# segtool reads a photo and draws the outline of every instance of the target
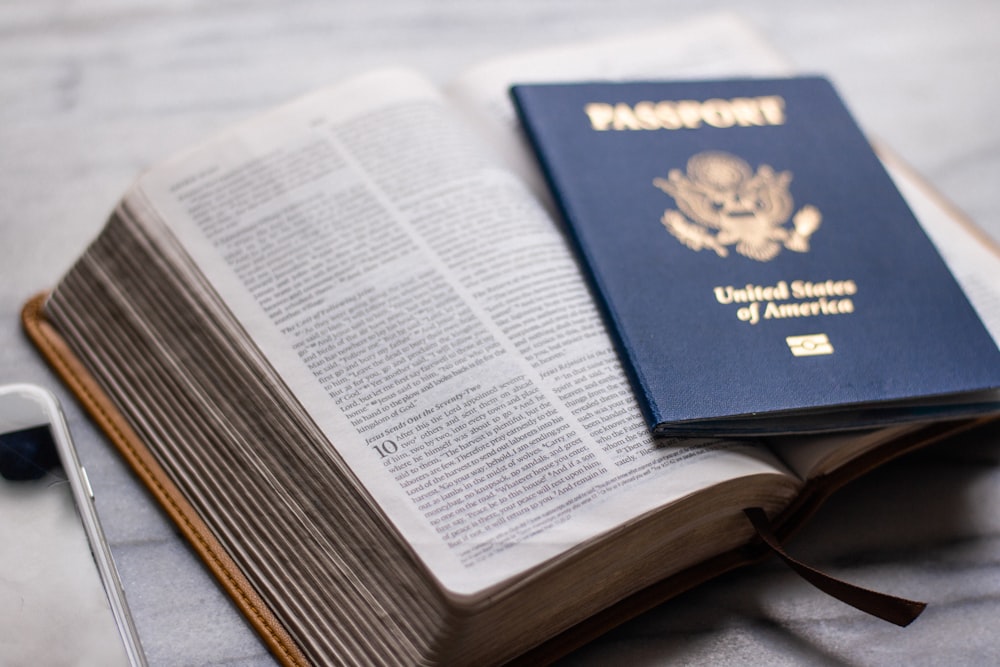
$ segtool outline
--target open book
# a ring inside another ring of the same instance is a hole
[[[126,194],[102,233],[50,295],[25,309],[28,329],[278,656],[286,663],[481,664],[507,661],[534,649],[550,656],[631,613],[759,556],[743,508],[762,507],[782,532],[792,529],[828,492],[882,460],[963,427],[964,423],[925,425],[806,441],[652,440],[602,322],[516,131],[505,90],[512,80],[624,76],[774,73],[783,64],[737,22],[723,16],[628,40],[511,59],[478,68],[443,93],[413,72],[378,72],[320,91],[249,122],[149,170]],[[904,175],[903,190],[950,262],[996,337],[996,257]]]

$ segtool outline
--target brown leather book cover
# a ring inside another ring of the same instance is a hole
[[[308,665],[308,661],[287,632],[179,490],[141,441],[107,396],[65,343],[62,337],[44,318],[44,304],[47,294],[35,295],[22,309],[22,323],[29,337],[88,413],[100,427],[176,525],[179,530],[279,661],[286,665]]]

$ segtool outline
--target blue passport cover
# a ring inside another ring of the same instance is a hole
[[[654,433],[683,435],[753,435],[830,430],[979,414],[1000,409],[1000,352],[830,83],[821,77],[714,81],[542,84],[516,86],[511,90],[523,124],[619,346],[621,355]]]

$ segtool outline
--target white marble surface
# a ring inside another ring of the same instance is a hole
[[[99,228],[115,201],[142,168],[232,122],[305,91],[379,65],[407,63],[443,82],[470,62],[520,49],[638,29],[721,7],[738,10],[800,69],[832,75],[868,132],[889,144],[994,237],[1000,240],[1000,86],[1000,4],[984,0],[813,3],[788,1],[761,3],[566,0],[559,2],[513,0],[503,3],[446,1],[220,2],[11,0],[0,7],[0,382],[31,381],[52,388],[63,400],[93,484],[151,665],[272,664],[271,657],[22,336],[16,316],[24,298],[53,284]],[[866,617],[814,591],[774,562],[731,574],[661,606],[566,658],[566,664],[594,665],[617,661],[633,664],[994,664],[1000,660],[1000,428],[899,461],[841,492],[789,546],[794,553],[847,579],[932,603],[925,615],[906,631]]]

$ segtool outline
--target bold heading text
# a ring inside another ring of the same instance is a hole
[[[779,96],[762,96],[725,99],[665,101],[642,101],[632,105],[622,102],[614,104],[599,102],[585,104],[584,109],[593,129],[597,131],[621,130],[669,130],[696,129],[705,125],[720,128],[780,125],[785,124],[785,100]]]

